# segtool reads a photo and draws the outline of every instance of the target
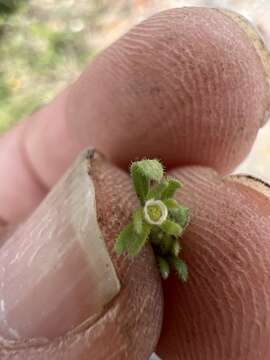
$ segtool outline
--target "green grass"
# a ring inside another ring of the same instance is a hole
[[[52,1],[46,0],[41,1],[33,0],[0,0],[0,52],[1,56],[0,67],[0,132],[7,130],[11,125],[24,118],[38,108],[52,99],[68,84],[75,80],[82,70],[100,50],[107,46],[131,26],[136,20],[134,9],[136,2],[117,0],[56,0]]]
[[[30,114],[36,109],[49,101],[63,88],[74,79],[97,52],[97,45],[95,41],[95,36],[101,29],[100,22],[104,17],[104,12],[108,12],[109,2],[106,6],[106,1],[92,0],[88,2],[78,0],[71,10],[67,0],[59,0],[52,4],[50,9],[42,2],[20,0],[0,0],[0,52],[1,56],[0,69],[0,132],[7,130],[11,125]]]

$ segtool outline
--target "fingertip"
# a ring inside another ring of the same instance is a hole
[[[164,325],[158,349],[162,358],[176,359],[181,358],[186,360],[199,358],[203,360],[229,359],[246,360],[266,360],[270,355],[269,339],[270,323],[266,320],[270,301],[270,288],[267,280],[270,270],[269,254],[270,250],[268,235],[270,228],[269,188],[262,184],[242,177],[223,179],[211,169],[196,167],[188,167],[176,170],[173,174],[181,179],[184,184],[179,200],[192,208],[191,221],[183,240],[183,256],[189,267],[189,281],[183,285],[173,278],[164,284],[165,309],[164,318]]]
[[[148,358],[155,348],[160,332],[162,316],[162,297],[160,281],[153,254],[148,246],[137,258],[118,257],[113,250],[114,240],[117,234],[130,218],[132,212],[137,204],[129,176],[124,172],[107,162],[104,158],[93,152],[88,152],[83,154],[77,162],[58,183],[30,218],[15,231],[0,250],[1,267],[0,272],[0,280],[2,291],[0,299],[0,316],[3,320],[0,324],[0,359],[9,359],[15,357],[39,360],[44,359],[76,359],[80,358],[109,359],[112,353],[118,358],[124,358],[130,353],[133,358]]]
[[[26,121],[26,128],[21,146],[24,150],[27,166],[18,155],[7,165],[5,159],[13,156],[0,157],[1,173],[0,183],[5,184],[0,193],[6,199],[4,207],[12,208],[13,190],[6,179],[11,162],[20,173],[17,190],[23,198],[16,208],[16,214],[6,214],[11,221],[30,211],[43,196],[36,187],[37,181],[46,188],[50,188],[82,149],[90,145],[96,148],[118,165],[126,169],[131,161],[146,157],[161,159],[167,167],[191,164],[211,166],[221,173],[228,173],[242,161],[250,150],[258,130],[264,122],[269,106],[269,85],[266,78],[269,73],[269,54],[262,50],[262,44],[250,28],[219,10],[198,7],[174,9],[157,14],[138,25],[97,57],[76,82],[67,89],[50,104],[31,116],[30,121]],[[0,209],[1,217],[5,216],[5,209]],[[29,188],[38,193],[32,196]]]
[[[267,78],[263,64],[251,39],[239,24],[228,15],[214,9],[200,8],[184,8],[170,10],[157,14],[137,26],[98,57],[75,84],[70,93],[67,108],[67,120],[77,137],[85,144],[90,142],[120,166],[127,167],[131,160],[147,156],[160,158],[169,167],[190,164],[198,164],[210,166],[223,173],[229,172],[244,159],[252,145],[258,130],[263,124],[269,102]]]

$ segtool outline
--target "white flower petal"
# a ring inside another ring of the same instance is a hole
[[[147,222],[152,225],[161,225],[167,218],[168,214],[168,210],[165,204],[160,200],[151,199],[147,201],[144,207],[144,217]],[[161,217],[156,221],[152,219],[151,218],[148,212],[148,207],[150,207],[151,206],[158,206],[161,211]]]

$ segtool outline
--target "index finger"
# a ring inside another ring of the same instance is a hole
[[[30,118],[3,143],[0,153],[1,183],[0,196],[6,200],[0,204],[0,216],[12,221],[30,211],[40,200],[81,149],[91,144],[120,166],[125,167],[134,159],[139,157],[158,157],[168,166],[191,164],[209,165],[221,172],[228,172],[244,158],[250,149],[258,130],[264,122],[269,102],[269,91],[266,73],[267,65],[259,38],[243,20],[215,9],[197,8],[185,8],[166,11],[154,16],[137,26],[98,57],[82,75],[79,80],[62,94],[52,103]],[[17,175],[11,178],[10,171]],[[14,198],[18,204],[15,209]],[[259,47],[261,56],[257,55]],[[9,150],[3,152],[4,147]]]

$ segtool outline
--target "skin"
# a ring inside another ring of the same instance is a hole
[[[267,315],[270,307],[270,285],[268,280],[270,275],[270,265],[269,254],[270,250],[269,237],[270,226],[269,217],[270,213],[269,190],[264,184],[258,187],[252,186],[254,181],[249,179],[243,182],[233,178],[221,178],[213,169],[198,167],[188,167],[175,170],[171,174],[184,182],[186,188],[176,197],[192,209],[191,222],[183,238],[184,257],[188,264],[190,273],[189,281],[183,285],[173,277],[164,283],[165,301],[165,317],[159,350],[162,359],[209,360],[215,359],[248,360],[267,360],[270,355],[269,337],[270,333],[270,322]]]
[[[269,105],[269,90],[266,70],[250,35],[230,16],[214,9],[194,8],[184,8],[165,11],[152,17],[134,28],[96,58],[75,83],[58,96],[56,100],[16,128],[14,132],[1,139],[2,148],[6,149],[0,156],[0,161],[11,176],[1,176],[2,190],[5,205],[0,205],[0,216],[8,221],[17,220],[37,206],[47,191],[71,163],[80,150],[91,144],[116,163],[126,167],[132,159],[144,156],[157,157],[163,160],[166,166],[177,166],[185,164],[198,164],[211,166],[222,173],[230,172],[246,155],[253,143],[258,130],[264,123]],[[7,161],[6,151],[16,159],[16,170]],[[11,190],[10,178],[16,179],[15,193]],[[52,126],[48,126],[48,119],[57,119]],[[16,199],[20,205],[16,209],[11,205]],[[59,147],[59,138],[65,146]],[[23,194],[34,193],[30,198]],[[17,171],[21,174],[18,180]]]
[[[163,298],[160,278],[150,246],[146,247],[140,256],[134,259],[123,257],[118,257],[113,250],[114,239],[125,224],[130,221],[132,211],[138,204],[137,198],[133,190],[129,175],[106,161],[96,154],[91,162],[91,174],[95,185],[97,208],[97,215],[102,233],[118,274],[122,287],[121,291],[118,296],[105,307],[103,311],[94,322],[90,319],[80,328],[50,341],[38,338],[30,342],[29,340],[11,342],[7,340],[3,342],[0,337],[0,356],[2,360],[11,359],[44,360],[48,359],[57,360],[63,359],[72,360],[78,359],[82,360],[91,359],[148,359],[156,347],[161,329],[163,306]],[[77,303],[84,309],[83,302],[78,289],[78,298]],[[143,330],[144,337],[140,336]],[[106,338],[106,346],[103,345]]]
[[[72,99],[67,108],[67,117],[72,119],[79,115],[81,122],[70,122],[71,130],[81,134],[87,123],[92,120],[91,134],[84,133],[85,142],[92,143],[108,157],[125,168],[131,160],[145,156],[160,158],[167,167],[188,164],[210,165],[221,172],[229,172],[243,159],[253,143],[258,129],[264,123],[266,110],[269,105],[268,86],[262,62],[252,42],[245,31],[232,19],[215,9],[184,8],[179,10],[170,10],[152,17],[139,25],[103,53],[82,76],[71,92]],[[87,96],[86,87],[93,95],[89,100]],[[212,146],[205,147],[207,140]],[[87,114],[92,109],[91,117]],[[106,126],[107,132],[102,131]]]
[[[268,106],[268,85],[263,63],[247,33],[230,17],[216,10],[193,8],[171,10],[156,15],[132,30],[95,60],[76,83],[64,91],[57,99],[22,123],[0,139],[0,195],[3,194],[0,210],[0,217],[10,224],[16,224],[31,213],[82,148],[89,144],[94,145],[116,163],[124,167],[135,157],[145,155],[161,157],[168,166],[192,164],[209,165],[224,174],[232,169],[246,156],[260,127],[264,122]],[[181,285],[172,278],[164,285],[165,303],[164,325],[158,349],[163,359],[253,359],[266,360],[269,356],[269,323],[265,320],[270,297],[264,280],[267,275],[269,250],[265,234],[269,233],[267,217],[268,205],[255,190],[247,191],[247,186],[224,181],[212,170],[194,167],[179,169],[173,174],[184,179],[186,186],[181,199],[194,210],[192,223],[184,239],[185,257],[190,266],[191,277],[186,286]],[[162,298],[159,280],[150,249],[146,249],[142,257],[132,263],[118,259],[111,253],[112,259],[124,286],[119,295],[103,314],[101,320],[82,330],[77,336],[69,334],[46,345],[31,346],[27,342],[18,349],[18,344],[0,347],[1,359],[17,359],[73,359],[103,358],[110,359],[146,359],[155,348],[160,329]],[[124,172],[98,162],[96,168],[97,201],[99,214],[106,216],[106,223],[100,222],[110,250],[113,237],[121,225],[126,222],[134,205],[129,181]],[[102,195],[111,200],[120,224],[111,223],[106,208],[102,208]],[[255,251],[256,265],[252,256],[245,256],[243,242],[248,250]],[[118,200],[119,186],[124,186],[126,199]],[[105,179],[111,186],[107,195],[101,187]],[[244,276],[235,279],[233,275],[247,269]],[[132,298],[135,305],[131,312],[127,306]],[[200,260],[202,247],[206,252],[206,259]],[[49,119],[55,119],[53,126],[48,127]],[[258,325],[256,329],[253,321],[255,312]],[[202,302],[195,294],[195,283]],[[245,290],[251,294],[251,300],[247,300]],[[116,179],[123,179],[122,185],[117,185]],[[264,218],[261,224],[258,213]],[[219,31],[209,31],[209,26]],[[238,261],[232,261],[234,254]]]

